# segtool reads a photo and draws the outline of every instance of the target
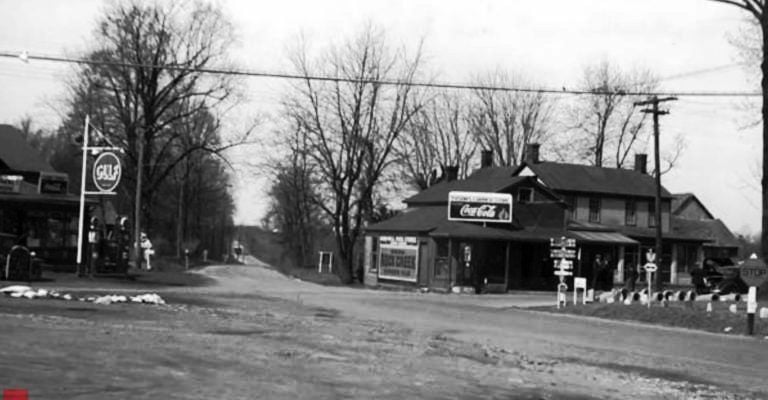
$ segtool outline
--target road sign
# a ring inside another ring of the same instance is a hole
[[[556,261],[555,268],[570,270],[574,269],[573,268],[573,262],[569,260],[563,259]]]
[[[644,265],[644,269],[648,272],[656,272],[658,268],[656,264],[651,262],[649,262]]]
[[[646,259],[648,263],[654,263],[656,258],[656,255],[652,249],[649,249],[646,254]]]
[[[550,257],[553,258],[576,258],[576,250],[574,249],[552,248],[550,251]]]
[[[750,258],[743,263],[739,268],[739,274],[742,280],[749,286],[760,287],[768,278],[768,266],[760,259],[754,258]]]
[[[573,274],[573,272],[568,270],[556,270],[554,273],[555,276],[559,276],[563,277],[564,276],[572,276]]]
[[[559,247],[557,248],[570,247],[576,247],[576,240],[571,238],[562,237],[560,238],[551,238],[550,241],[550,245],[552,248]]]
[[[96,160],[93,167],[93,181],[98,190],[105,193],[113,192],[119,183],[121,176],[121,166],[120,159],[113,153],[108,151],[100,154]]]

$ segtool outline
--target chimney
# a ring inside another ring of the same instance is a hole
[[[539,155],[540,143],[529,143],[525,145],[524,160],[525,162],[531,164],[535,164],[539,162]]]
[[[647,174],[647,154],[636,153],[635,155],[634,170],[641,173],[646,174]]]
[[[493,151],[491,150],[484,150],[482,151],[481,152],[481,168],[492,167],[493,165]]]
[[[458,171],[459,167],[457,166],[446,166],[445,169],[445,180],[448,182],[456,180],[458,176]]]

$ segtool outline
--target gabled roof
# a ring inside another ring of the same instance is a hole
[[[682,235],[690,237],[695,237],[707,242],[704,246],[739,248],[740,244],[737,239],[721,220],[717,219],[705,220],[695,220],[676,217],[672,217],[672,231],[676,234]]]
[[[538,203],[522,204],[516,203],[513,209],[513,222],[509,224],[488,223],[486,227],[478,223],[455,221],[448,221],[448,207],[444,205],[406,208],[402,213],[384,221],[368,226],[365,231],[374,232],[395,232],[434,233],[438,235],[449,235],[453,236],[472,232],[479,233],[481,237],[489,237],[488,235],[499,238],[519,239],[529,234],[538,239],[545,237],[537,234],[544,231],[548,235],[552,232],[564,232],[564,220],[563,205],[559,203]]]
[[[432,204],[446,204],[448,200],[448,195],[450,191],[467,191],[490,192],[499,192],[517,183],[527,180],[529,178],[507,175],[491,176],[479,175],[476,173],[462,180],[442,181],[404,200],[407,205]]]
[[[524,163],[514,171],[516,175],[528,168],[548,187],[554,191],[565,192],[591,193],[609,195],[649,197],[655,197],[655,181],[652,176],[633,170],[618,168],[607,168],[576,164],[549,162],[539,162],[537,163]],[[671,198],[671,194],[662,187],[661,194],[663,198]]]
[[[672,194],[673,198],[672,200],[671,209],[672,215],[677,215],[684,210],[687,206],[693,202],[698,203],[699,207],[705,212],[710,219],[714,219],[714,217],[699,199],[692,193],[682,193],[678,194]]]
[[[21,131],[10,125],[0,124],[0,169],[5,169],[14,171],[33,172],[57,172],[42,157],[39,152],[32,148],[25,140]]]

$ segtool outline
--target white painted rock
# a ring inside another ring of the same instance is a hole
[[[761,307],[759,311],[759,317],[762,319],[768,319],[768,307]]]
[[[729,310],[730,312],[735,314],[738,313],[738,309],[736,304],[732,304],[729,306]]]
[[[731,332],[733,328],[729,326],[729,327],[724,328],[724,332],[729,333],[727,332]]]
[[[19,292],[21,293],[32,290],[32,288],[28,286],[18,285],[11,285],[13,286],[8,286],[0,289],[0,293],[10,294],[13,293]]]

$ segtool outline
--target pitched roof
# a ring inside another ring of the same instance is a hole
[[[6,169],[15,171],[36,172],[57,172],[42,157],[39,152],[32,148],[25,140],[21,131],[10,125],[0,124],[0,169]]]
[[[677,194],[672,194],[673,198],[672,200],[671,209],[672,215],[677,215],[684,210],[685,207],[692,202],[698,203],[702,210],[707,214],[709,218],[713,219],[714,217],[699,199],[692,193],[681,193]]]
[[[488,223],[486,227],[478,223],[452,221],[448,221],[448,211],[446,205],[407,208],[401,214],[381,222],[368,226],[365,231],[374,232],[401,232],[430,233],[434,235],[455,237],[465,235],[476,234],[480,237],[501,239],[534,240],[551,237],[555,233],[561,236],[564,231],[563,226],[563,206],[558,203],[534,203],[530,204],[516,204],[513,210],[513,224],[504,224]]]
[[[672,231],[677,234],[698,238],[707,242],[704,246],[738,248],[740,245],[737,239],[721,220],[717,219],[705,220],[695,220],[676,217],[672,217]]]
[[[512,176],[511,174],[488,175],[476,173],[463,180],[442,181],[404,200],[404,202],[410,205],[429,204],[445,204],[448,200],[448,195],[450,191],[469,191],[492,192],[498,192],[515,184],[528,179],[527,177]]]
[[[618,168],[607,168],[576,164],[549,162],[540,162],[538,163],[525,163],[517,169],[516,173],[520,173],[527,167],[547,186],[555,191],[589,193],[607,194],[628,196],[655,197],[655,179],[650,175],[633,170]],[[671,198],[671,194],[662,186],[661,191],[662,197]]]
[[[386,232],[391,231],[396,232],[400,231],[411,232],[428,232],[432,230],[443,221],[447,220],[447,210],[446,206],[433,206],[429,207],[415,207],[406,209],[396,216],[366,227],[366,231],[371,231]]]

